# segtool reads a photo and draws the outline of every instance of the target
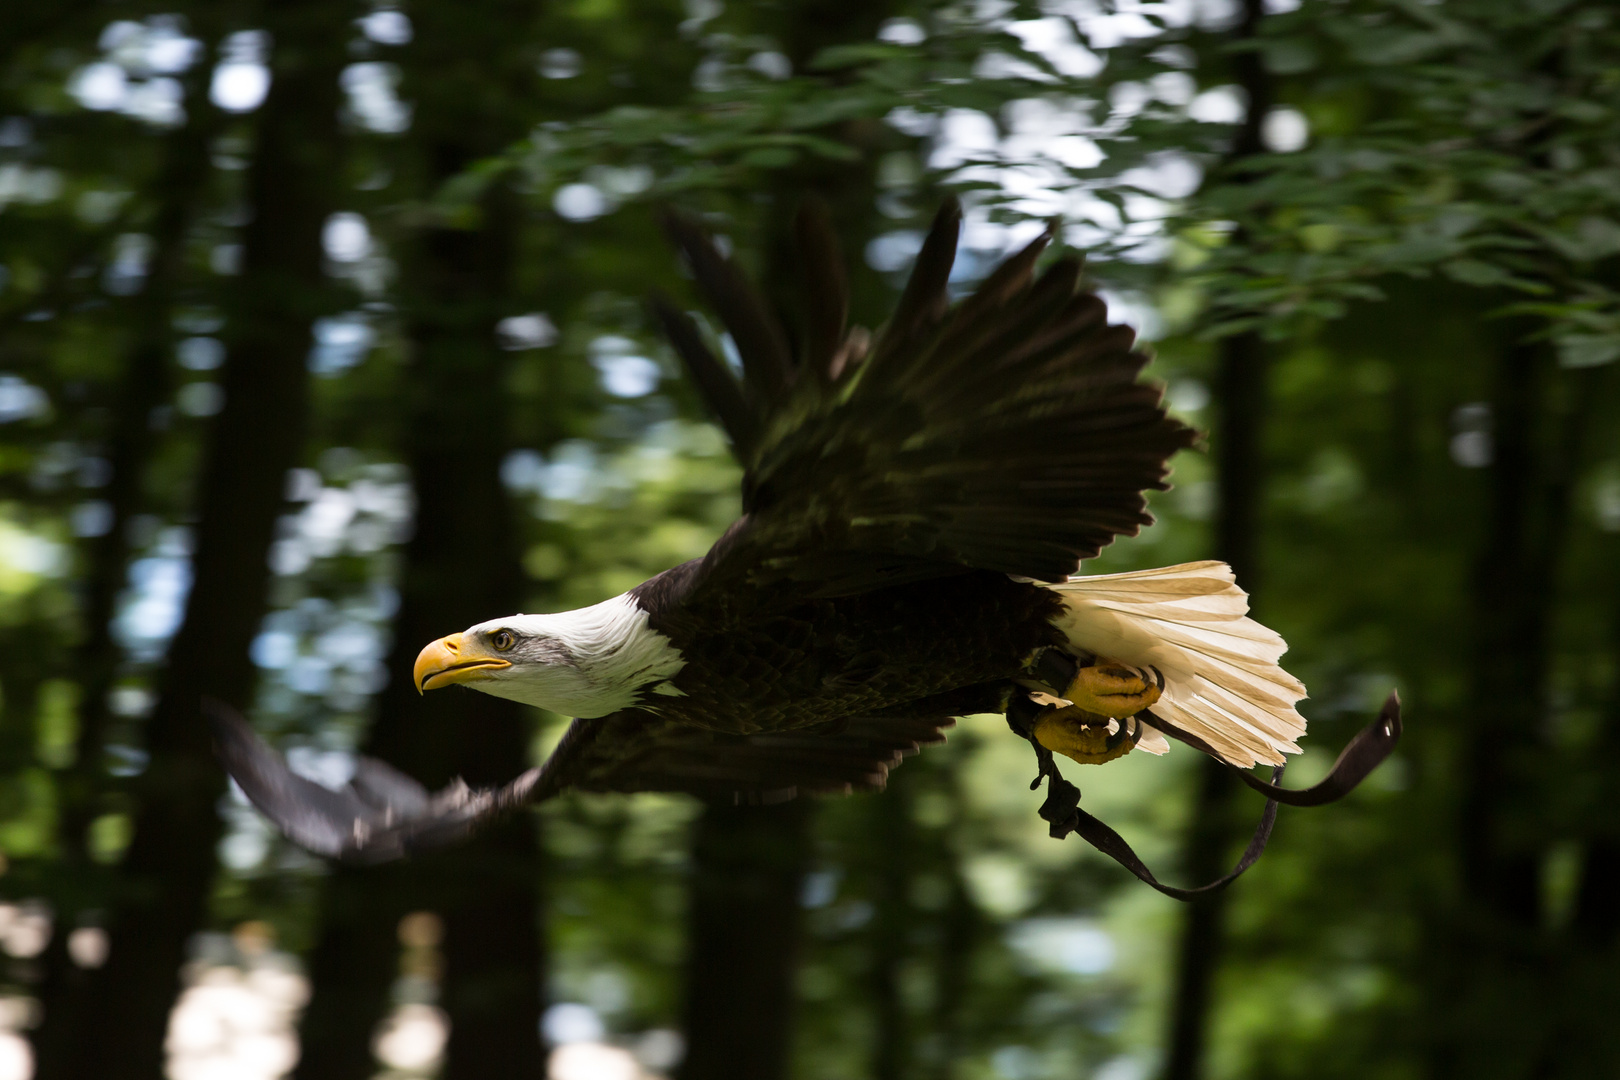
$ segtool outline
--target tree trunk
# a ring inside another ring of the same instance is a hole
[[[42,961],[43,972],[37,993],[44,1013],[54,1021],[34,1031],[36,1070],[41,1077],[58,1075],[78,1021],[72,1019],[87,977],[68,955],[67,937],[97,892],[88,846],[90,824],[101,811],[107,776],[103,757],[110,714],[109,698],[123,654],[113,635],[113,620],[131,560],[130,523],[144,504],[144,484],[155,441],[152,415],[171,392],[169,351],[173,343],[172,312],[183,269],[187,238],[210,174],[209,142],[217,126],[217,113],[202,102],[208,84],[195,73],[187,81],[189,112],[187,122],[165,138],[163,164],[151,187],[156,209],[152,230],[154,251],[144,289],[127,303],[132,338],[115,391],[109,396],[111,417],[104,448],[111,475],[102,494],[109,511],[106,532],[86,542],[81,614],[84,636],[75,650],[71,667],[79,681],[78,722],[74,760],[57,775],[57,825],[59,870],[66,882],[54,905],[55,931]],[[207,73],[210,65],[199,62],[194,70]]]
[[[477,232],[437,230],[424,239],[414,280],[424,291],[409,318],[427,399],[418,413],[411,464],[418,479],[420,552],[434,554],[407,564],[421,576],[406,587],[421,598],[422,623],[411,636],[402,617],[397,651],[402,660],[436,637],[521,608],[525,590],[513,510],[499,472],[510,447],[504,403],[509,356],[495,345],[494,328],[512,284],[517,214],[511,193],[500,187],[484,207],[484,226]],[[445,1074],[447,1080],[483,1080],[490,1076],[538,1078],[544,1074],[539,1029],[543,977],[536,819],[524,814],[421,866],[433,879],[432,904],[445,918],[443,1002],[452,1024]],[[415,761],[418,776],[436,768],[484,785],[510,780],[527,762],[530,729],[523,707],[488,695],[451,690],[425,712],[406,678],[391,684],[401,696],[393,715],[409,710],[408,737],[433,758]]]
[[[405,379],[410,404],[404,436],[417,504],[415,532],[408,544],[385,689],[364,752],[384,758],[435,788],[459,775],[474,785],[506,782],[527,760],[529,728],[521,705],[459,689],[419,697],[410,672],[418,649],[437,637],[521,607],[525,597],[514,516],[499,473],[508,448],[504,391],[509,360],[494,342],[494,318],[510,284],[513,217],[502,194],[477,231],[432,230],[406,262],[407,322],[414,355]],[[538,852],[534,819],[521,815],[459,847],[398,867],[337,871],[324,889],[322,933],[310,961],[314,992],[303,1023],[304,1053],[295,1075],[300,1080],[362,1080],[371,1074],[371,1035],[388,1008],[399,918],[416,908],[438,911],[445,920],[442,1002],[452,1022],[446,1077],[541,1076],[540,1022],[542,969]]]
[[[693,839],[683,1026],[689,1045],[678,1074],[681,1080],[781,1080],[787,1075],[796,964],[801,930],[800,892],[809,854],[808,826],[811,805],[799,799],[770,807],[734,806],[714,801],[706,805]]]
[[[109,921],[110,953],[88,988],[87,1015],[95,1016],[94,1038],[77,1031],[72,1064],[59,1074],[98,1080],[151,1080],[163,1074],[163,1044],[188,938],[204,920],[221,823],[213,807],[226,788],[199,711],[200,698],[213,697],[241,710],[249,706],[256,675],[247,651],[266,609],[267,557],[283,498],[286,472],[300,459],[307,412],[306,357],[311,344],[310,326],[328,288],[322,268],[321,227],[331,207],[329,195],[335,161],[337,85],[349,12],[345,6],[306,1],[270,5],[265,18],[276,40],[272,87],[262,109],[247,195],[255,215],[244,231],[244,272],[232,292],[227,360],[221,372],[225,403],[212,427],[198,492],[191,588],[183,622],[170,648],[160,697],[148,726],[148,765],[133,787],[136,804],[133,837],[122,865]]]
[[[1581,875],[1570,927],[1578,949],[1610,950],[1620,943],[1620,824],[1612,814],[1593,814],[1582,857]],[[1592,802],[1593,807],[1613,807],[1620,796],[1620,678],[1611,686],[1602,735],[1588,753],[1599,773],[1601,786]],[[1616,590],[1612,633],[1616,672],[1620,672],[1620,589]],[[1608,544],[1612,566],[1620,566],[1620,545]]]
[[[378,1071],[372,1050],[374,1033],[389,1009],[391,988],[399,972],[397,928],[403,915],[411,910],[408,869],[398,864],[374,868],[336,867],[321,889],[319,904],[319,938],[306,959],[312,994],[302,1016],[299,1033],[300,1057],[292,1075],[295,1080],[367,1080]],[[389,663],[391,676],[399,672],[397,655]]]
[[[1521,763],[1538,747],[1546,686],[1546,638],[1551,582],[1542,558],[1538,558],[1530,517],[1538,501],[1536,446],[1547,396],[1548,366],[1541,347],[1516,343],[1505,347],[1498,362],[1492,406],[1492,459],[1488,475],[1488,532],[1475,574],[1475,641],[1467,761],[1460,813],[1460,846],[1464,886],[1492,920],[1515,932],[1533,933],[1540,923],[1539,846],[1509,839],[1516,830],[1503,796],[1515,785],[1515,760]]]
[[[420,697],[410,673],[417,651],[431,640],[489,618],[517,612],[531,600],[522,570],[516,516],[499,474],[511,446],[506,398],[512,356],[496,346],[495,323],[512,313],[517,236],[523,222],[515,194],[496,182],[468,228],[429,224],[403,244],[400,287],[411,356],[402,385],[406,400],[401,452],[413,474],[416,528],[407,545],[386,686],[364,752],[386,759],[435,788],[458,775],[475,785],[508,782],[527,762],[530,726],[524,709],[512,702],[456,689]],[[400,867],[337,871],[324,889],[322,933],[310,959],[314,994],[304,1017],[297,1080],[364,1080],[372,1074],[371,1035],[389,1008],[400,917],[415,909],[435,910],[445,923],[440,1001],[452,1024],[443,1075],[449,1080],[540,1077],[544,1071],[539,1029],[544,973],[537,819],[525,814],[479,835],[470,844]],[[417,106],[404,169],[417,178],[424,198],[483,157],[498,153],[525,131],[536,81],[522,30],[534,16],[534,6],[506,2],[468,18],[463,7],[441,2],[413,6],[414,41],[403,53],[407,92]]]
[[[928,1074],[932,1080],[949,1080],[958,1074],[957,1065],[965,1040],[963,1036],[964,1002],[968,999],[973,971],[973,953],[986,931],[986,920],[978,908],[962,875],[962,867],[952,860],[948,904],[941,917],[931,1035],[935,1044]]]
[[[869,977],[876,1031],[870,1066],[872,1080],[902,1080],[912,1059],[912,1039],[901,990],[901,971],[916,920],[911,907],[908,888],[915,869],[912,854],[917,846],[911,819],[911,778],[915,775],[902,772],[892,777],[888,790],[870,801],[872,828],[868,850],[873,857],[874,916],[869,926]]]
[[[1620,791],[1620,684],[1611,684],[1601,735],[1582,755],[1584,767],[1597,781],[1584,801],[1588,812],[1583,816],[1581,871],[1557,971],[1557,1018],[1547,1031],[1537,1076],[1573,1080],[1602,1075],[1620,1058],[1620,1033],[1610,1021],[1620,1007],[1620,989],[1613,975],[1620,958],[1620,824],[1611,810]],[[1620,656],[1620,605],[1615,606],[1611,634],[1611,656]],[[1611,566],[1620,565],[1620,547],[1611,540],[1602,549]],[[1620,590],[1611,591],[1611,603],[1620,598]]]
[[[1215,557],[1231,564],[1239,584],[1253,594],[1259,577],[1257,544],[1263,476],[1262,434],[1265,412],[1265,346],[1258,333],[1246,332],[1221,339],[1214,391],[1218,439],[1214,451],[1218,506],[1215,528]],[[1213,985],[1224,940],[1226,892],[1218,892],[1189,902],[1178,948],[1166,1080],[1195,1080],[1202,1077]],[[1234,815],[1239,784],[1220,763],[1204,757],[1198,763],[1197,787],[1183,863],[1190,885],[1215,880],[1230,868],[1230,850],[1237,832]]]
[[[1263,488],[1263,430],[1266,396],[1266,344],[1257,331],[1246,331],[1219,340],[1214,390],[1217,441],[1213,449],[1217,505],[1213,556],[1232,566],[1238,584],[1253,596],[1257,592],[1259,512]],[[1213,985],[1225,934],[1225,894],[1220,892],[1189,902],[1178,947],[1165,1080],[1198,1080],[1202,1078]],[[1229,869],[1229,852],[1237,832],[1233,819],[1238,783],[1218,762],[1207,758],[1199,760],[1197,785],[1183,861],[1189,884],[1199,885],[1219,877]],[[1272,102],[1272,85],[1259,52],[1251,48],[1233,54],[1232,71],[1248,97],[1244,119],[1226,159],[1229,164],[1263,151],[1262,126]],[[1241,19],[1231,35],[1239,44],[1256,39],[1264,13],[1263,0],[1243,0]]]
[[[1587,428],[1598,389],[1593,371],[1559,373],[1547,346],[1526,340],[1533,328],[1509,323],[1509,340],[1499,353],[1493,397],[1486,536],[1475,571],[1470,707],[1457,823],[1464,898],[1463,916],[1437,929],[1443,960],[1439,972],[1450,1017],[1439,1024],[1430,1067],[1433,1076],[1554,1075],[1554,1065],[1591,1042],[1590,1032],[1564,1030],[1592,1002],[1588,993],[1562,1003],[1559,996],[1589,977],[1588,950],[1603,943],[1602,917],[1593,913],[1605,890],[1603,826],[1586,852],[1586,864],[1570,929],[1579,938],[1569,970],[1560,970],[1543,908],[1541,873],[1552,839],[1544,768],[1551,662],[1550,627]]]

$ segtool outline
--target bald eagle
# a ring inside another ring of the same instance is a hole
[[[238,719],[215,713],[216,744],[245,793],[295,841],[321,854],[371,862],[459,838],[488,817],[563,791],[675,791],[764,803],[811,792],[882,788],[889,770],[967,713],[1004,712],[1052,782],[1043,817],[1108,849],[1051,756],[1098,764],[1135,749],[1164,754],[1173,735],[1239,769],[1282,763],[1306,730],[1296,706],[1306,689],[1281,667],[1282,637],[1247,616],[1247,597],[1219,561],[1089,577],[1075,575],[1082,560],[1151,523],[1143,491],[1165,489],[1169,458],[1195,442],[1194,431],[1165,413],[1161,388],[1138,377],[1146,361],[1128,327],[1109,324],[1104,301],[1081,287],[1081,261],[1064,255],[1036,274],[1050,230],[996,268],[970,296],[953,306],[947,293],[962,215],[953,201],[936,216],[894,314],[876,335],[849,325],[842,260],[825,212],[811,203],[798,217],[806,329],[795,343],[746,279],[694,219],[671,214],[666,227],[729,336],[741,374],[714,353],[694,319],[661,297],[651,307],[743,466],[743,514],[701,558],[667,570],[624,594],[576,611],[494,617],[428,644],[414,665],[421,692],[457,685],[576,717],[550,759],[501,790],[473,791],[460,784],[434,795],[384,764],[363,758],[348,788],[334,792],[297,776]],[[1389,709],[1327,783],[1302,794],[1241,774],[1273,798],[1306,803],[1340,795],[1388,752],[1399,725]]]

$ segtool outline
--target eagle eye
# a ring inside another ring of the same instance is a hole
[[[503,652],[511,649],[515,643],[515,636],[508,630],[502,629],[491,634],[490,640],[495,650]]]

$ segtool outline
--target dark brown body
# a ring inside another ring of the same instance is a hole
[[[964,697],[994,701],[993,693],[1027,670],[1042,647],[1059,642],[1051,622],[1062,602],[1054,592],[992,572],[971,571],[849,596],[776,604],[768,591],[730,609],[685,604],[672,597],[687,566],[668,571],[667,592],[652,581],[634,594],[649,610],[649,626],[666,635],[688,663],[671,681],[683,696],[654,695],[647,706],[668,720],[733,734],[796,730],[852,716],[899,709],[956,691],[984,687],[987,694]]]

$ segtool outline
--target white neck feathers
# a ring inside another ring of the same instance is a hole
[[[480,683],[479,689],[574,716],[600,716],[635,704],[644,690],[675,676],[686,662],[666,637],[648,626],[648,614],[626,593],[595,605],[559,613],[518,615],[490,621],[471,628],[469,632],[506,627],[520,634],[550,637],[564,646],[573,659],[573,665],[549,665],[529,671],[513,670],[513,678]]]

